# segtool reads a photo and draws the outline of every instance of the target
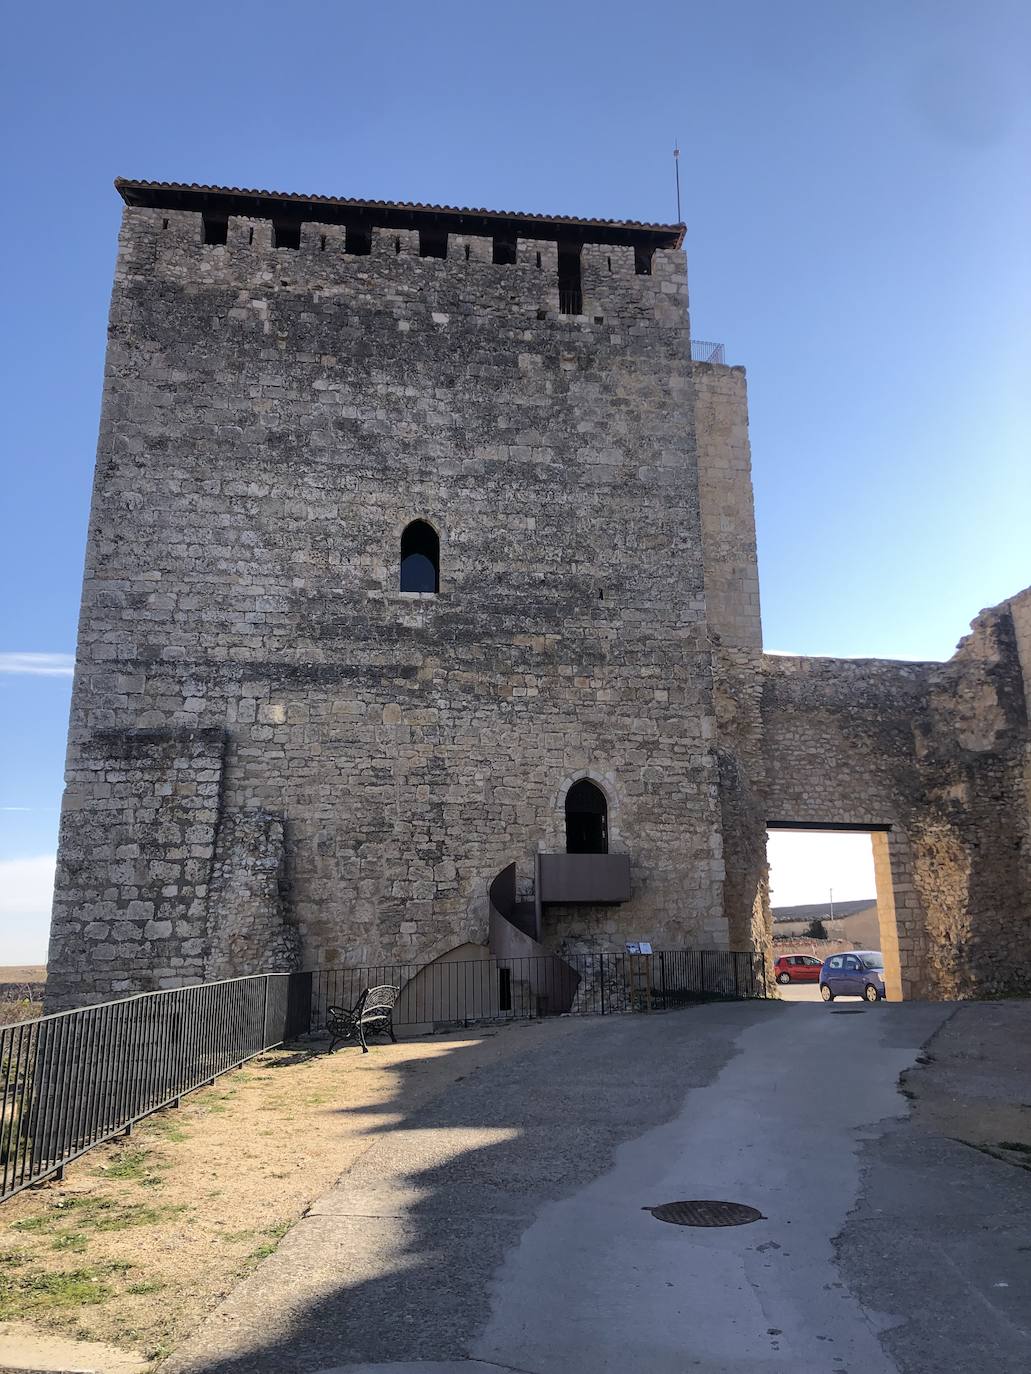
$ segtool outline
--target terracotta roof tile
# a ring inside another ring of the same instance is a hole
[[[564,229],[586,231],[575,235],[588,241],[615,242],[645,242],[657,247],[680,247],[686,227],[682,224],[661,224],[630,220],[613,220],[440,205],[417,202],[367,200],[254,189],[116,178],[114,185],[128,205],[150,205],[160,208],[214,208],[220,205],[223,209],[267,218],[278,205],[310,210],[312,219],[330,218],[331,222],[345,217],[347,211],[357,211],[368,223],[380,218],[395,225],[401,217],[416,222],[423,219],[498,222],[525,227],[524,234],[536,227],[540,238],[553,237]]]

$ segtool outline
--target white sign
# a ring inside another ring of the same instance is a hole
[[[644,954],[651,955],[653,951],[650,942],[642,942],[627,942],[625,947],[628,954]]]

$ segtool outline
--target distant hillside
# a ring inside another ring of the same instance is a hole
[[[839,920],[876,906],[876,896],[868,898],[833,903],[833,914],[830,902],[789,906],[779,906],[771,908],[774,923],[833,919]]]
[[[46,965],[18,965],[6,966],[0,965],[0,984],[27,983],[36,984],[45,982],[47,974]]]

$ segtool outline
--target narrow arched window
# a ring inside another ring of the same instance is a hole
[[[404,529],[401,541],[400,590],[406,592],[438,593],[439,588],[439,539],[435,530],[425,521],[415,520]]]
[[[596,785],[586,779],[581,779],[570,788],[565,798],[565,809],[567,853],[608,853],[607,804],[604,794]]]

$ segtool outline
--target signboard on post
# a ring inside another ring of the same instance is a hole
[[[625,977],[628,1000],[631,1010],[651,1011],[651,967],[652,945],[645,940],[625,943],[627,957],[625,971]]]

